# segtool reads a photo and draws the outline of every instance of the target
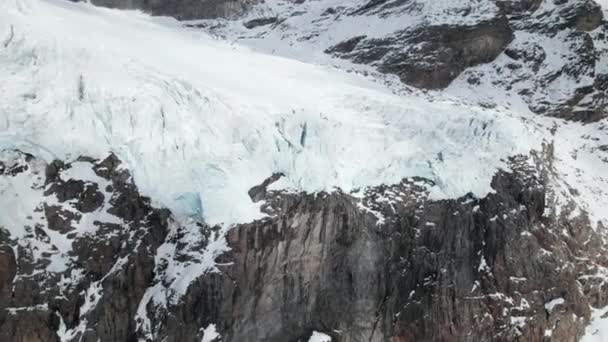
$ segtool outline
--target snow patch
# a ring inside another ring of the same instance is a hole
[[[315,331],[313,331],[312,335],[309,339],[308,342],[331,342],[332,340],[330,336],[326,334]]]
[[[217,339],[221,337],[221,335],[217,332],[215,324],[210,324],[210,325],[203,329],[203,337],[201,341],[202,342],[213,342],[217,340]]]
[[[591,320],[590,324],[586,327],[585,334],[581,339],[581,342],[601,342],[608,341],[608,306],[600,309],[595,308],[591,308]]]
[[[561,298],[556,298],[546,303],[545,304],[544,306],[547,311],[552,312],[554,308],[558,305],[561,305],[565,303],[565,301],[564,299],[560,297]]]

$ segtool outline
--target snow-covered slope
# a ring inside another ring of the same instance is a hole
[[[263,2],[252,7],[242,20],[225,20],[221,19],[193,21],[189,22],[189,26],[209,28],[214,32],[230,40],[235,40],[259,50],[308,61],[319,63],[345,64],[332,58],[322,51],[340,42],[363,34],[372,38],[382,38],[401,29],[418,25],[447,25],[468,24],[490,19],[497,14],[498,9],[494,3],[482,1],[473,6],[465,2],[445,0],[433,1],[412,1],[407,3],[396,1],[342,0],[296,1],[284,0]],[[270,24],[251,27],[249,23],[261,18],[275,18]],[[383,2],[393,11],[379,11],[376,6],[382,7]],[[354,13],[370,15],[350,15]]]
[[[140,13],[102,9],[83,4],[46,0],[12,0],[1,4],[0,18],[4,38],[0,55],[1,97],[6,100],[0,106],[2,148],[13,147],[47,153],[48,157],[74,158],[83,153],[96,156],[113,151],[133,169],[136,182],[144,192],[180,214],[202,214],[209,223],[248,221],[260,215],[245,191],[274,172],[285,172],[284,186],[306,191],[331,190],[334,186],[347,190],[383,183],[394,183],[407,176],[422,176],[437,182],[433,192],[437,197],[455,197],[471,192],[480,196],[490,191],[490,179],[506,157],[539,148],[543,138],[551,138],[549,122],[538,127],[528,115],[467,105],[451,100],[399,95],[371,80],[322,67],[258,53],[211,38],[203,34],[183,31],[173,20],[151,18]]]
[[[602,176],[591,176],[605,168],[597,148],[606,140],[598,125],[584,126],[537,118],[519,107],[517,112],[471,106],[454,100],[399,94],[367,78],[257,52],[182,29],[173,20],[152,18],[138,12],[122,12],[66,2],[46,0],[13,0],[2,3],[3,43],[0,51],[2,104],[1,109],[1,146],[43,150],[49,157],[74,158],[83,153],[100,155],[112,150],[127,162],[142,190],[178,213],[202,214],[210,223],[247,221],[260,215],[245,191],[275,171],[287,174],[281,185],[304,191],[330,190],[337,186],[347,191],[370,185],[396,182],[407,176],[423,176],[437,182],[433,192],[437,197],[454,197],[470,192],[480,196],[490,191],[490,179],[505,157],[540,148],[541,141],[555,141],[565,164],[575,148],[593,154],[588,166],[577,160],[575,167],[581,175],[571,181],[602,195]],[[598,136],[590,140],[578,133],[587,130]],[[551,135],[552,125],[564,126]],[[583,201],[604,204],[596,198]]]
[[[602,80],[605,73],[606,25],[602,23],[602,9],[592,0],[546,1],[496,1],[490,0],[468,1],[384,0],[380,1],[336,0],[302,1],[278,0],[256,4],[242,19],[221,19],[193,21],[186,24],[197,29],[204,29],[224,38],[250,46],[258,50],[311,62],[368,72],[380,71],[397,75],[405,84],[432,89],[442,89],[451,84],[443,93],[469,98],[480,103],[509,106],[514,102],[521,102],[524,108],[529,107],[536,113],[585,121],[594,121],[606,116],[607,100]],[[484,44],[471,43],[486,40]]]

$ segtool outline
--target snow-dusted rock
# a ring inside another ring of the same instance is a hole
[[[101,161],[83,157],[69,163],[56,160],[49,164],[17,151],[4,151],[2,162],[6,167],[0,178],[4,196],[16,196],[26,222],[4,222],[0,235],[0,338],[7,340],[36,340],[32,333],[46,341],[126,341],[134,339],[149,341],[302,341],[321,330],[333,341],[435,340],[450,339],[511,341],[517,339],[541,342],[547,330],[559,341],[582,335],[591,314],[589,308],[606,289],[597,281],[608,262],[599,252],[606,250],[605,231],[592,229],[587,216],[566,211],[556,213],[551,174],[552,154],[539,154],[534,160],[521,156],[509,159],[510,171],[498,171],[491,184],[495,192],[479,199],[471,194],[457,199],[435,201],[428,196],[431,181],[421,178],[404,179],[399,184],[369,188],[349,193],[341,192],[310,194],[271,189],[281,175],[272,176],[250,193],[262,206],[267,218],[234,226],[224,238],[219,227],[213,228],[186,218],[181,222],[166,209],[156,209],[136,190],[129,173],[113,154]],[[92,198],[90,189],[98,189],[103,196],[100,205],[84,206]],[[31,189],[27,198],[19,199],[26,192],[7,193],[7,189]],[[62,220],[61,230],[51,224],[57,214]],[[42,209],[50,203],[62,209],[51,212]]]
[[[592,0],[544,1],[535,0],[511,1],[376,1],[330,0],[295,2],[286,0],[256,4],[243,17],[231,20],[198,21],[196,25],[225,38],[231,39],[263,51],[305,60],[337,65],[343,68],[379,71],[396,75],[406,84],[421,88],[442,89],[449,85],[445,92],[496,105],[513,105],[514,100],[522,101],[535,113],[581,121],[596,121],[607,116],[607,94],[599,85],[605,74],[606,28],[602,7]],[[324,55],[320,51],[360,64],[371,65],[369,69],[338,62]],[[273,24],[247,27],[243,24],[261,18],[275,18]]]

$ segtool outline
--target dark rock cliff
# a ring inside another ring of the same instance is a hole
[[[439,201],[428,199],[424,179],[406,179],[398,184],[367,189],[350,195],[342,192],[310,194],[265,190],[267,186],[281,176],[276,174],[251,193],[258,200],[264,200],[265,219],[231,228],[225,237],[231,250],[216,258],[217,268],[194,279],[181,299],[161,307],[150,302],[143,308],[151,324],[146,329],[136,317],[149,288],[167,285],[170,279],[160,277],[166,270],[159,258],[161,246],[174,242],[184,254],[175,260],[192,259],[191,251],[204,250],[218,230],[201,224],[178,228],[169,211],[155,208],[135,188],[128,173],[113,154],[102,162],[80,157],[78,167],[88,166],[102,184],[64,176],[76,164],[57,161],[45,166],[34,157],[15,152],[2,165],[9,165],[0,177],[25,177],[42,190],[42,202],[32,214],[42,217],[44,223],[24,228],[24,236],[16,240],[10,233],[15,227],[0,228],[0,339],[8,341],[50,341],[69,340],[96,341],[200,341],[207,326],[214,323],[223,341],[306,341],[313,331],[325,332],[336,341],[545,341],[548,330],[552,341],[577,341],[590,318],[590,306],[605,305],[606,291],[596,273],[596,267],[605,266],[603,235],[591,229],[584,213],[572,219],[569,212],[556,213],[551,188],[550,150],[534,160],[515,156],[510,162],[511,171],[498,171],[492,183],[495,192],[483,198],[466,197]],[[59,250],[40,253],[45,242],[56,241],[59,233],[72,247],[64,256],[65,269],[50,269]],[[188,245],[180,242],[192,229],[205,232]],[[92,213],[100,213],[101,207],[121,222],[102,215],[92,222],[85,219]]]
[[[181,20],[198,19],[205,19],[222,17],[227,18],[241,15],[258,0],[90,0],[94,5],[122,9],[139,9],[154,15],[172,16]],[[74,2],[80,0],[70,0]]]
[[[327,53],[331,53],[340,57],[351,59],[357,63],[377,65],[380,71],[395,74],[405,83],[419,88],[443,88],[447,86],[467,67],[492,61],[499,55],[512,40],[512,32],[507,19],[503,16],[498,16],[490,20],[477,23],[473,25],[448,25],[419,27],[398,32],[389,37],[378,39],[366,39],[362,37],[355,41],[351,39],[326,50]]]

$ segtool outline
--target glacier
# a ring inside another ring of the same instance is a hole
[[[140,191],[178,215],[198,215],[210,225],[246,222],[262,217],[259,206],[250,199],[246,191],[277,171],[286,175],[276,186],[306,192],[341,190],[347,192],[379,184],[394,184],[407,177],[420,176],[435,182],[429,193],[435,199],[460,197],[470,192],[479,198],[492,191],[491,178],[509,156],[541,150],[544,143],[555,142],[558,161],[570,178],[564,188],[577,184],[583,189],[580,204],[595,220],[606,222],[606,166],[592,147],[608,140],[606,131],[597,128],[601,123],[586,125],[539,117],[524,109],[499,106],[488,108],[446,95],[419,92],[387,85],[375,77],[267,54],[185,28],[173,19],[149,16],[137,11],[120,11],[95,7],[90,4],[48,0],[10,0],[0,3],[0,133],[0,149],[17,148],[47,159],[75,160],[81,154],[101,158],[111,151],[124,161]],[[571,149],[581,150],[578,162],[571,158]],[[602,136],[596,140],[585,139],[584,132]]]

